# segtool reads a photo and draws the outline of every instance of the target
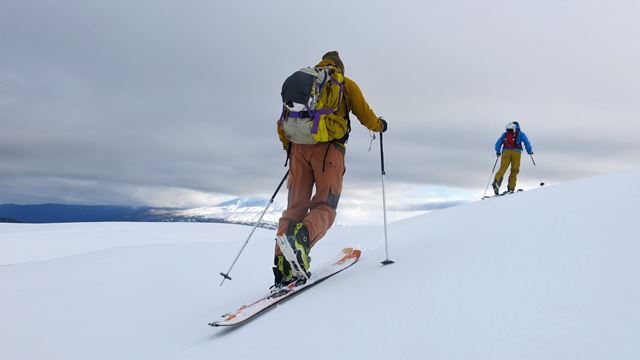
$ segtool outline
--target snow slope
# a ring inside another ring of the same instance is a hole
[[[111,223],[38,225],[0,224],[0,351],[1,359],[262,359],[297,357],[312,359],[640,359],[640,310],[640,261],[640,240],[637,229],[640,170],[636,169],[460,206],[389,224],[390,256],[397,263],[383,268],[384,246],[381,227],[336,227],[312,250],[313,266],[317,266],[347,245],[363,249],[361,263],[239,328],[215,329],[205,325],[221,314],[263,294],[271,281],[273,231],[258,229],[224,286],[219,288],[220,270],[225,272],[251,229],[247,226],[187,223]]]

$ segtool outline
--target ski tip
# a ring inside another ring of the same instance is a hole
[[[344,248],[342,251],[342,256],[339,260],[334,263],[337,264],[341,264],[353,258],[354,262],[358,260],[361,255],[361,251],[357,249],[349,248]]]

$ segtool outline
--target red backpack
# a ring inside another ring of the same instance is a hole
[[[506,149],[514,149],[518,148],[517,144],[516,143],[517,135],[518,135],[516,131],[507,131],[505,137],[504,143],[503,144],[503,148]]]

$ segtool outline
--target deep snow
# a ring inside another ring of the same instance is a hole
[[[312,266],[319,266],[346,245],[364,250],[359,264],[239,328],[215,329],[206,325],[220,315],[264,294],[271,281],[273,233],[259,228],[223,287],[218,273],[227,269],[251,228],[237,225],[185,223],[91,223],[38,225],[0,224],[0,357],[4,359],[259,359],[297,357],[308,359],[405,359],[640,359],[640,311],[640,261],[640,238],[637,233],[640,170],[636,169],[455,207],[390,224],[389,231],[391,266],[382,267],[379,262],[385,258],[382,226],[337,226],[312,250]]]

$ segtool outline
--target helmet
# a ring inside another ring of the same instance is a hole
[[[511,122],[509,123],[505,126],[506,130],[510,130],[515,131],[517,127],[515,123]]]

